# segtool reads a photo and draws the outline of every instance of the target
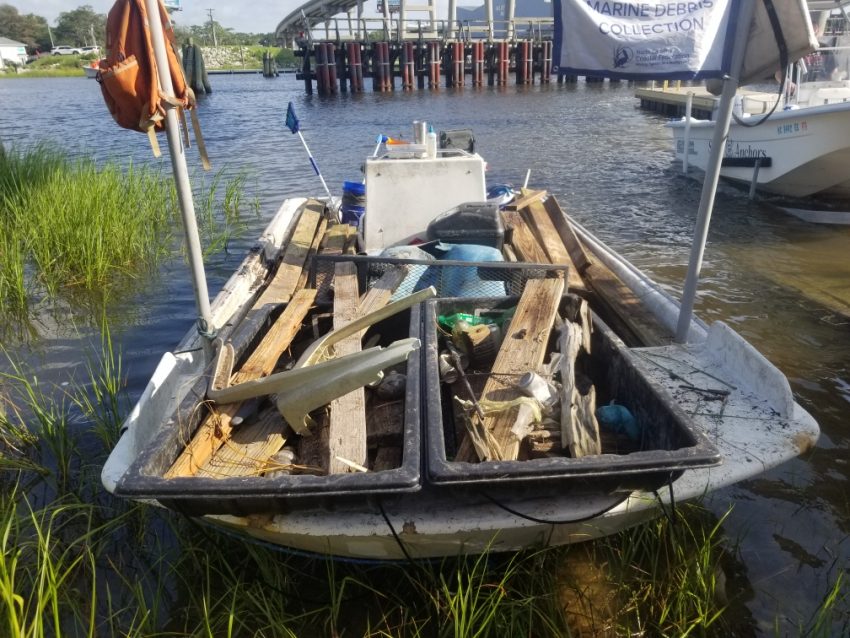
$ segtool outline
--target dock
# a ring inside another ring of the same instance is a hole
[[[678,82],[671,84],[665,83],[661,86],[637,89],[634,96],[640,100],[640,108],[674,117],[681,117],[685,115],[686,105],[689,93],[693,94],[692,105],[692,116],[699,119],[712,119],[713,112],[719,104],[719,97],[710,93],[702,86],[686,86]],[[744,97],[743,109],[747,113],[756,115],[768,112],[778,98],[777,93],[769,93],[744,89],[739,89],[738,94]]]

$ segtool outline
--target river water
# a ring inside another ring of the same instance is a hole
[[[260,217],[250,220],[250,231],[207,265],[212,294],[222,285],[241,255],[287,195],[324,194],[299,141],[282,125],[287,103],[293,101],[307,141],[332,190],[339,196],[343,180],[360,179],[360,166],[380,134],[410,137],[412,120],[427,119],[438,129],[473,128],[479,152],[488,160],[488,181],[520,184],[530,169],[530,186],[549,189],[575,217],[677,295],[683,282],[701,185],[678,174],[663,118],[639,111],[630,84],[587,84],[359,94],[324,98],[304,95],[303,86],[290,75],[271,80],[255,76],[213,76],[214,94],[201,98],[201,122],[214,167],[226,175],[247,174],[247,191],[260,199]],[[708,504],[719,516],[733,506],[723,530],[736,543],[749,588],[742,625],[757,635],[796,635],[797,624],[808,620],[840,572],[848,569],[850,406],[850,227],[811,225],[762,203],[749,203],[741,192],[724,185],[718,193],[696,311],[707,321],[722,319],[730,323],[785,372],[799,401],[818,419],[823,432],[815,451],[755,480],[715,493]],[[152,158],[145,136],[119,129],[108,117],[96,82],[84,78],[0,81],[0,138],[6,145],[51,140],[68,151],[146,163],[169,162]],[[191,289],[179,258],[166,266],[158,282],[127,292],[118,332],[132,396],[141,392],[162,351],[176,344],[195,319]],[[45,375],[59,382],[81,359],[78,338],[54,326],[44,338]],[[194,152],[190,151],[191,172],[201,174]]]

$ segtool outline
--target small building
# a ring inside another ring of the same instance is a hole
[[[24,65],[27,60],[27,54],[25,44],[0,36],[0,68],[4,68],[7,63],[11,63],[15,65]]]

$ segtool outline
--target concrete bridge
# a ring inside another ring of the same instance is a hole
[[[377,0],[379,17],[364,17],[364,0],[309,0],[278,23],[275,34],[281,43],[292,48],[302,47],[316,40],[341,42],[348,41],[365,41],[378,35],[383,41],[398,42],[417,40],[510,41],[518,38],[539,40],[550,39],[553,25],[552,3],[541,0],[498,0],[498,5],[492,0],[485,0],[484,6],[474,10],[457,7],[457,0],[449,0],[447,16],[439,17],[436,0],[393,0]]]

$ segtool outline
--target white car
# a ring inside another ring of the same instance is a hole
[[[100,55],[101,50],[99,46],[94,45],[92,46],[85,46],[81,48],[81,52],[83,55],[87,55],[91,54],[96,55]]]
[[[67,45],[60,45],[52,48],[51,53],[53,55],[78,55],[82,53],[81,49],[76,47],[72,47]]]

